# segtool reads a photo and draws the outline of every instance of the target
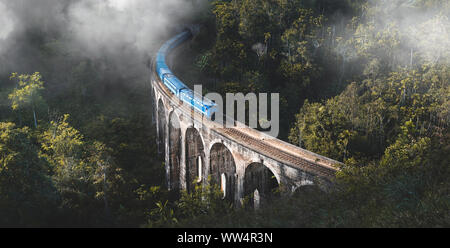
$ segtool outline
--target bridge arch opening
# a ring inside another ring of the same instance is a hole
[[[292,196],[294,197],[298,197],[308,195],[317,195],[323,193],[323,189],[322,191],[319,186],[315,184],[306,184],[298,187],[292,192]]]
[[[210,170],[211,182],[220,186],[224,196],[223,198],[228,200],[232,202],[235,200],[236,184],[236,168],[235,161],[232,154],[226,146],[221,143],[217,143],[212,146],[210,153]]]
[[[203,166],[205,159],[205,155],[203,142],[200,134],[198,130],[193,127],[189,127],[186,132],[185,139],[186,175],[187,191],[191,193],[194,189],[196,184],[200,183],[204,180],[205,172],[205,167]]]
[[[225,199],[227,195],[227,175],[224,173],[222,173],[221,176],[221,190],[223,194],[223,199]]]
[[[198,174],[197,177],[198,177],[197,181],[198,183],[202,182],[203,174],[204,176],[203,169],[203,161],[201,156],[198,156],[197,159]]]
[[[249,198],[249,207],[258,208],[263,205],[276,195],[276,190],[279,186],[278,182],[273,172],[267,167],[261,163],[252,163],[247,167],[245,171],[244,182],[244,195]]]
[[[175,113],[176,112],[171,112],[169,119],[169,189],[175,192],[179,192],[180,188],[180,173],[181,143],[182,138],[181,133],[180,123],[179,119]]]
[[[157,139],[158,143],[158,150],[159,154],[165,155],[165,146],[166,128],[166,120],[165,107],[161,99],[158,102],[158,109],[157,107],[158,115],[158,132],[157,136],[159,137]]]

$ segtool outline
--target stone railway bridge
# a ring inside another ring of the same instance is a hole
[[[246,195],[253,198],[252,204],[258,205],[268,199],[275,188],[281,185],[285,192],[293,192],[300,187],[307,185],[316,185],[325,190],[331,187],[333,179],[337,170],[335,166],[339,162],[316,154],[285,142],[238,123],[231,127],[224,127],[206,118],[178,99],[159,79],[153,70],[151,80],[151,89],[153,105],[153,120],[157,130],[157,136],[158,152],[165,157],[166,180],[169,190],[175,191],[186,190],[191,193],[196,184],[206,185],[209,177],[211,182],[220,185],[225,198],[239,206]]]

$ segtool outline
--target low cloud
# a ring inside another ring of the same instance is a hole
[[[166,38],[169,33],[180,26],[179,20],[190,16],[205,1],[201,0],[194,1],[176,0],[85,0],[0,0],[0,26],[0,71],[4,72],[10,70],[20,70],[27,62],[34,63],[38,52],[31,50],[25,39],[30,39],[29,34],[35,32],[43,32],[48,36],[54,35],[55,39],[62,41],[70,52],[77,55],[92,58],[107,57],[112,60],[117,60],[118,66],[125,70],[136,62],[135,66],[141,66],[145,57],[152,55],[162,41]],[[24,70],[33,70],[30,65]],[[126,61],[131,59],[136,61]]]

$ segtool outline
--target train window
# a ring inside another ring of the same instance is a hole
[[[175,89],[175,87],[170,81],[166,79],[165,82],[169,85],[167,86],[171,87]]]

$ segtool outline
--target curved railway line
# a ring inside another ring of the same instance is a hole
[[[292,190],[300,186],[311,184],[316,178],[331,184],[341,163],[335,160],[317,154],[293,145],[263,133],[237,122],[231,127],[221,125],[209,119],[208,113],[199,111],[204,108],[193,106],[193,101],[179,98],[181,90],[173,89],[172,85],[167,86],[167,78],[176,78],[164,62],[164,66],[160,60],[155,64],[154,79],[152,80],[154,103],[157,102],[155,108],[159,118],[169,121],[161,124],[158,120],[158,137],[162,137],[166,160],[166,167],[167,175],[173,175],[172,168],[180,168],[180,181],[184,181],[190,168],[184,157],[188,146],[198,146],[198,144],[190,144],[185,135],[187,128],[194,127],[200,135],[202,142],[200,146],[203,150],[196,155],[202,158],[205,168],[205,174],[209,174],[212,169],[213,164],[217,164],[217,161],[213,163],[210,150],[214,144],[221,143],[232,155],[232,161],[222,167],[232,166],[236,167],[232,182],[236,181],[236,201],[243,195],[245,183],[241,181],[246,177],[246,170],[250,164],[259,163],[264,164],[275,176],[279,183],[291,185]],[[178,151],[170,147],[174,142],[170,131],[173,126],[170,121],[174,114],[181,124],[179,141],[187,145],[180,145],[179,154],[170,154],[170,151]],[[176,40],[177,46],[173,46],[167,43],[163,45],[164,51],[164,58],[180,44],[184,43],[187,39],[182,41]],[[176,83],[185,91],[190,89],[180,81]],[[189,181],[180,184],[183,189],[188,187]],[[179,161],[178,166],[172,165],[173,161]],[[164,109],[159,109],[160,102]],[[170,77],[162,76],[171,73]],[[212,102],[207,99],[208,105]],[[171,160],[174,155],[177,159]],[[173,38],[168,42],[174,42]],[[162,64],[164,69],[159,68]],[[157,56],[161,58],[161,53]]]

